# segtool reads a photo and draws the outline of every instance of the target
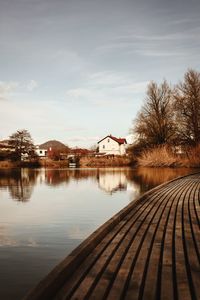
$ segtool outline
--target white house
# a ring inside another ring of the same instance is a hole
[[[111,135],[108,135],[98,142],[99,148],[99,154],[112,155],[125,155],[126,153],[126,146],[127,142],[125,138],[117,138]]]
[[[36,146],[35,151],[35,152],[40,158],[48,156],[47,155],[47,151],[48,153],[47,149],[42,149],[38,146]]]

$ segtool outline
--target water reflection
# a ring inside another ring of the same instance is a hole
[[[35,186],[37,177],[37,172],[31,172],[30,173],[28,169],[16,169],[12,170],[1,170],[0,173],[0,187],[4,188],[8,188],[11,198],[18,201],[25,202],[29,200],[32,194],[34,186]]]
[[[61,170],[44,170],[39,173],[42,175],[43,181],[42,183],[46,183],[48,185],[57,186],[63,183],[67,184],[69,182],[70,178],[69,174],[65,171],[64,172]]]
[[[18,201],[25,202],[30,199],[35,185],[40,184],[45,184],[53,187],[61,185],[68,185],[70,181],[77,181],[91,179],[95,182],[97,182],[98,188],[111,195],[116,192],[129,190],[133,192],[134,197],[162,183],[182,175],[185,175],[193,171],[190,169],[150,168],[124,169],[120,168],[108,169],[67,169],[63,170],[47,169],[24,169],[4,170],[0,170],[0,188],[8,188],[11,198]]]
[[[197,172],[197,170],[186,168],[180,168],[176,169],[170,168],[137,168],[134,173],[129,172],[128,177],[131,182],[132,180],[140,185],[141,193],[142,193],[159,185],[163,183],[178,177]]]
[[[0,283],[0,299],[16,300],[21,298],[58,263],[90,234],[111,217],[145,191],[163,182],[193,171],[188,169],[179,170],[173,169],[133,169],[112,168],[108,169],[67,169],[63,170],[43,169],[0,170],[0,177]],[[26,205],[20,205],[15,201],[9,201],[12,198]]]
[[[125,173],[121,171],[119,172],[120,171],[110,170],[112,171],[99,170],[98,179],[98,184],[99,188],[110,194],[117,191],[122,191],[127,190],[127,178]]]

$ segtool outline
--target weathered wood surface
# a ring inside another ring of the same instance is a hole
[[[134,203],[132,203],[107,222],[74,251],[58,266],[28,295],[25,299],[54,299],[58,300],[71,299],[165,299],[195,300],[200,298],[200,175],[196,174],[177,179],[154,189],[143,196]]]

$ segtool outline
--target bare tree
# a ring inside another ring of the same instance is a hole
[[[189,145],[197,145],[200,141],[200,73],[193,70],[189,69],[186,73],[184,77],[184,81],[178,84],[176,88],[175,97],[175,104],[176,118],[178,126],[178,136],[181,143]]]
[[[153,82],[150,83],[147,88],[147,95],[144,104],[141,109],[134,123],[135,125],[133,130],[138,136],[139,140],[139,144],[149,146],[160,145],[171,142],[173,138],[175,133],[175,127],[174,116],[172,112],[173,93],[170,87],[166,81],[162,81],[164,82],[157,86],[157,83]]]
[[[19,130],[11,135],[9,138],[9,144],[13,146],[13,148],[15,148],[16,157],[17,159],[21,159],[23,154],[25,154],[32,155],[34,152],[34,146],[33,141],[30,134],[27,130],[23,129],[24,130]]]

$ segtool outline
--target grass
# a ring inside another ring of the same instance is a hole
[[[140,157],[138,157],[138,164],[139,166],[150,167],[172,167],[179,166],[179,160],[176,154],[175,156],[172,151],[168,148],[166,146],[162,146],[162,147],[155,148],[148,150],[143,151]]]
[[[199,145],[193,148],[191,148],[187,151],[185,160],[185,164],[186,164],[191,167],[200,167],[200,143]]]
[[[148,150],[145,151],[139,156],[137,161],[139,166],[148,167],[200,167],[200,145],[197,146],[192,148],[188,148],[183,154],[175,154],[170,148],[166,146],[162,146]]]
[[[15,168],[17,167],[17,163],[15,163],[10,161],[4,160],[6,161],[0,161],[0,169]]]
[[[82,157],[80,160],[80,166],[83,167],[116,167],[125,166],[129,166],[131,162],[129,158],[127,157],[116,156],[114,157]]]

